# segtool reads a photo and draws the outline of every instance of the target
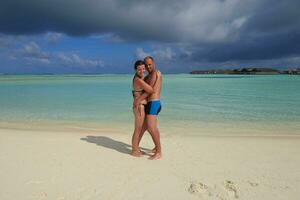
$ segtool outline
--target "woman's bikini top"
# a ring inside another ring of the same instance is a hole
[[[134,80],[136,76],[137,75],[135,75],[132,82],[132,89],[133,87],[132,92],[133,97],[135,97],[135,93],[140,93],[140,94],[144,92],[144,90],[142,89],[134,89],[133,84]]]
[[[138,90],[132,90],[132,94],[134,98],[135,97],[135,93],[143,93],[145,91],[142,89]]]

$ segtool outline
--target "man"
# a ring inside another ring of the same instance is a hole
[[[153,149],[154,155],[150,156],[149,159],[154,160],[162,158],[162,154],[160,140],[160,133],[157,127],[157,117],[161,109],[160,95],[161,91],[162,83],[162,77],[161,72],[156,69],[156,66],[153,58],[149,56],[148,56],[144,58],[144,59],[146,70],[147,70],[149,74],[145,77],[145,82],[152,86],[154,91],[153,93],[149,95],[150,94],[145,93],[139,97],[139,98],[134,101],[134,105],[135,107],[139,105],[140,101],[146,98],[147,98],[147,104],[145,108],[146,117],[145,120],[142,132],[141,132],[139,140],[139,143],[146,129],[149,132],[152,138],[155,145],[155,148]]]

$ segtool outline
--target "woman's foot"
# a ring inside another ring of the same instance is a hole
[[[149,157],[148,159],[152,160],[156,160],[162,158],[162,154],[160,153],[155,153],[155,154]]]
[[[140,150],[141,154],[144,155],[149,155],[147,152]]]

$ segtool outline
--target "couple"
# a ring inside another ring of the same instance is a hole
[[[132,92],[134,100],[133,105],[133,109],[135,120],[135,125],[134,132],[132,138],[132,155],[138,157],[142,156],[142,152],[139,147],[140,142],[145,131],[147,130],[150,134],[155,145],[155,147],[151,152],[155,153],[148,158],[152,160],[160,159],[162,156],[160,140],[160,135],[159,131],[157,127],[157,117],[161,109],[160,96],[161,89],[162,83],[162,76],[160,71],[156,70],[155,62],[153,58],[149,56],[144,58],[144,61],[140,60],[136,61],[134,66],[135,70],[135,74],[133,78],[132,88]],[[148,75],[144,78],[145,69],[148,71]]]

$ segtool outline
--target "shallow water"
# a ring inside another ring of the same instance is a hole
[[[242,134],[300,134],[300,76],[280,75],[265,76],[259,75],[195,75],[183,74],[181,75],[164,75],[162,94],[161,98],[163,107],[159,117],[161,130],[170,134]],[[133,120],[132,107],[131,85],[132,75],[52,75],[46,76],[26,75],[0,76],[0,127],[4,128],[9,127],[25,126],[29,128],[34,128],[40,126],[54,126],[58,128],[90,129],[99,130],[103,129],[127,132],[131,132]]]

